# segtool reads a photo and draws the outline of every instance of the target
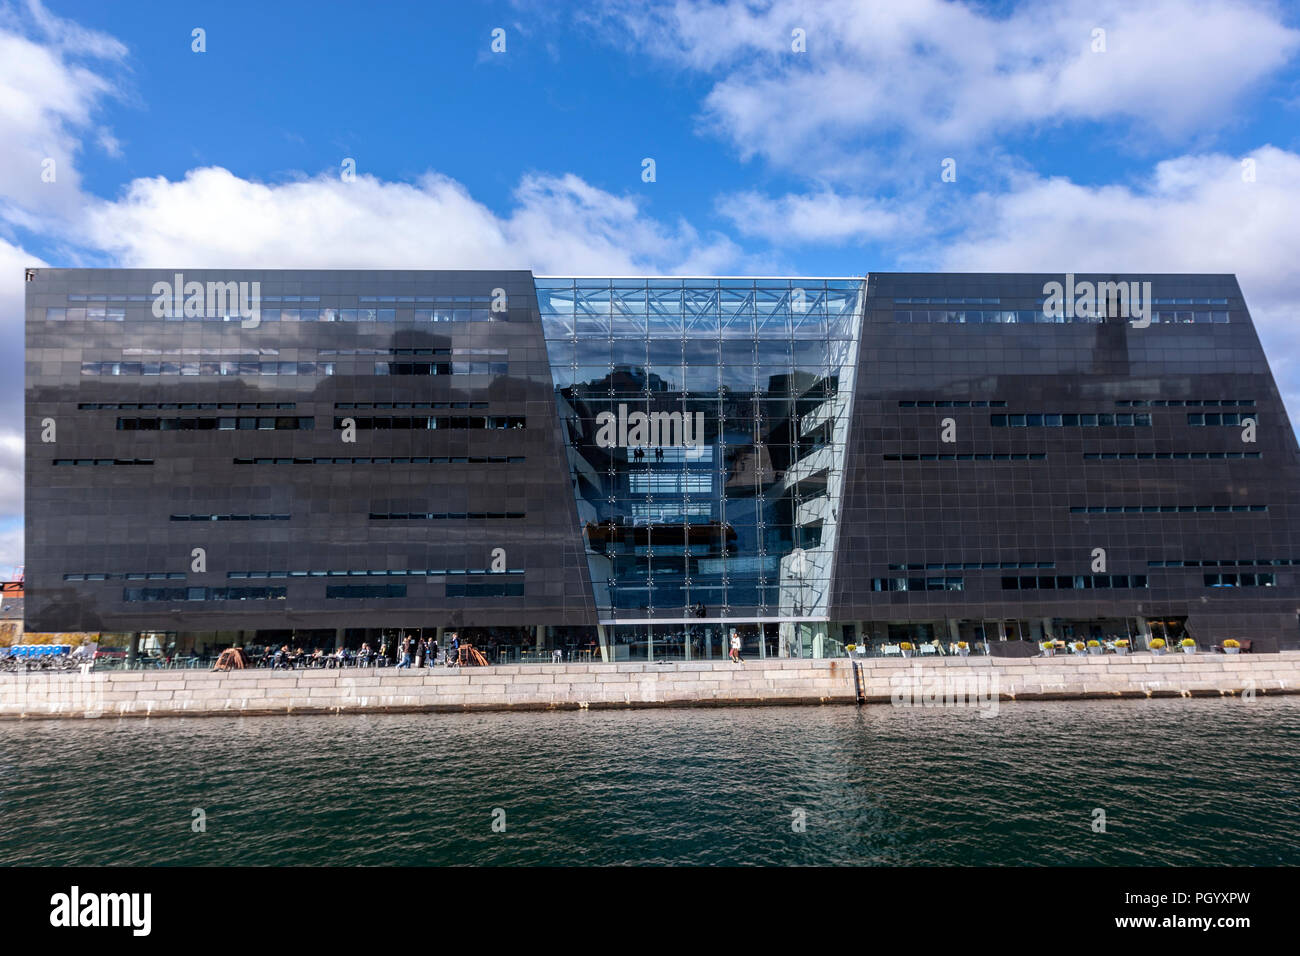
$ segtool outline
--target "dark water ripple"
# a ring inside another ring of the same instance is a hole
[[[1119,864],[1300,864],[1300,698],[1248,702],[1211,700],[1007,705],[991,720],[969,711],[847,707],[527,714],[185,719],[0,723],[0,864],[412,865],[437,864]],[[207,832],[190,830],[194,807],[207,811]],[[1106,810],[1108,833],[1093,833],[1092,810]],[[492,832],[493,808],[505,809],[507,831]],[[794,810],[806,813],[806,833],[791,829]]]

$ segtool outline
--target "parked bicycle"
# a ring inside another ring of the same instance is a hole
[[[71,645],[61,644],[59,645],[18,645],[0,650],[4,652],[0,660],[0,670],[7,672],[53,672],[74,670],[84,663],[88,663],[90,659],[79,647],[75,653]]]

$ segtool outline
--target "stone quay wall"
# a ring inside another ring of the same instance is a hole
[[[656,707],[887,703],[927,706],[956,702],[988,704],[1015,701],[1276,695],[1300,693],[1300,651],[1253,655],[1185,654],[1026,658],[951,657],[935,659],[778,659],[726,662],[507,665],[460,669],[245,670],[226,673],[186,670],[113,671],[101,673],[0,674],[0,719],[266,715],[592,709]]]

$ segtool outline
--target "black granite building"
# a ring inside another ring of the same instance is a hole
[[[651,279],[535,277],[526,272],[34,270],[27,280],[26,629],[144,632],[172,651],[282,642],[329,647],[454,627],[502,660],[564,653],[617,659],[716,658],[733,626],[752,656],[840,654],[847,644],[964,641],[995,652],[1046,638],[1250,638],[1258,650],[1300,644],[1300,463],[1295,437],[1233,276],[872,275],[864,279]]]

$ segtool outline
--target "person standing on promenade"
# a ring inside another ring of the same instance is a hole
[[[730,637],[730,657],[733,662],[738,663],[744,663],[740,655],[741,649],[741,640],[737,630],[733,628]]]

